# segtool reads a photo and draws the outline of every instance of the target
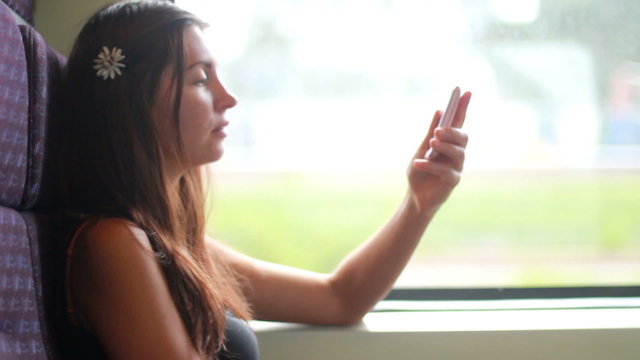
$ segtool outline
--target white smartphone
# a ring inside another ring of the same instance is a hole
[[[460,88],[456,87],[453,91],[450,99],[445,111],[441,116],[437,127],[449,127],[451,126],[457,110],[460,99]],[[429,148],[425,154],[425,158],[432,160],[438,155],[438,152]]]

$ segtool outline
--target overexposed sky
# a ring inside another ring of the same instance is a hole
[[[220,166],[230,168],[303,169],[310,164],[316,169],[338,170],[357,167],[365,169],[388,169],[404,167],[408,155],[417,144],[435,109],[445,107],[451,90],[456,86],[474,93],[465,127],[471,138],[467,163],[469,168],[530,168],[597,167],[603,164],[599,143],[602,115],[598,109],[593,59],[588,51],[579,44],[570,40],[535,42],[519,39],[487,49],[485,44],[477,44],[478,33],[488,21],[497,19],[506,24],[526,24],[538,20],[540,13],[540,0],[491,0],[482,6],[463,7],[460,2],[451,0],[397,0],[393,1],[347,0],[335,1],[289,0],[179,0],[178,4],[197,14],[212,25],[207,35],[212,39],[214,55],[223,68],[246,54],[249,45],[253,21],[267,18],[287,40],[288,51],[297,71],[312,73],[323,70],[363,75],[383,91],[375,95],[314,98],[289,94],[263,99],[240,99],[240,105],[228,114],[232,124],[229,128],[228,150]],[[515,75],[545,90],[546,102],[515,97],[500,88]],[[422,91],[410,95],[383,90],[408,79],[422,85]],[[495,61],[513,73],[498,74]],[[357,150],[368,149],[368,158]]]

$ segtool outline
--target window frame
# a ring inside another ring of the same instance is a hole
[[[496,288],[395,288],[386,296],[384,300],[410,300],[414,301],[425,300],[499,300],[522,299],[553,299],[576,298],[594,298],[609,297],[613,298],[640,297],[640,286],[583,286],[579,287],[518,287]]]

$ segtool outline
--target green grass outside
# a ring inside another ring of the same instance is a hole
[[[602,256],[623,254],[640,259],[640,174],[636,172],[595,173],[591,172],[563,173],[548,171],[531,172],[469,173],[434,219],[416,253],[416,258],[436,259],[466,252],[471,256],[479,249],[486,252],[496,248],[507,256],[519,258],[535,253],[552,256]],[[329,175],[284,173],[280,174],[220,174],[213,189],[209,225],[210,233],[237,249],[249,255],[266,260],[323,272],[332,270],[344,255],[375,232],[392,214],[405,192],[403,174],[339,174]],[[540,270],[523,274],[519,280],[523,286],[547,282],[558,275]]]

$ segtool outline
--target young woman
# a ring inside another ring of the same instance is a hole
[[[459,181],[467,139],[461,128],[471,94],[463,94],[453,127],[435,128],[441,112],[435,113],[429,130],[408,167],[408,192],[394,216],[372,237],[352,253],[328,276],[257,261],[225,247],[205,236],[201,166],[218,160],[223,154],[227,110],[238,103],[217,78],[215,59],[203,40],[204,25],[198,18],[166,1],[124,1],[105,8],[92,17],[83,28],[70,55],[65,78],[66,113],[60,150],[61,191],[70,231],[65,248],[65,301],[67,312],[63,343],[64,358],[155,359],[258,359],[257,342],[245,320],[252,318],[313,324],[349,325],[358,322],[389,290],[407,262],[432,217]],[[430,146],[440,154],[435,160],[426,160],[423,155]]]

